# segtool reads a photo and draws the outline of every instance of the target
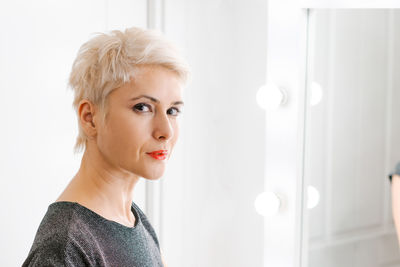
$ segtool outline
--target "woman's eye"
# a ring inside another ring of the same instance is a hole
[[[135,104],[134,109],[138,110],[142,112],[143,112],[147,111],[142,109],[144,108],[146,109],[147,107],[150,111],[151,110],[151,106],[147,105],[149,104],[140,103],[136,105]]]
[[[139,111],[140,113],[152,111],[152,109],[150,105],[143,103],[139,103],[134,106],[134,109]],[[177,108],[170,108],[167,113],[168,114],[174,116],[178,116],[179,113],[181,113],[181,110]],[[172,109],[172,112],[169,112],[171,111]],[[175,109],[175,112],[173,112],[174,111]]]
[[[180,113],[182,112],[177,108],[172,108],[169,110],[175,110],[177,111],[173,114],[176,114],[172,116],[178,116],[179,112]]]

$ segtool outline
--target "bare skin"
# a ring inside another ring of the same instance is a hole
[[[397,233],[399,244],[400,247],[400,176],[398,175],[393,175],[392,178],[392,183],[391,187],[392,193],[392,212],[395,225]]]
[[[105,218],[133,228],[135,220],[131,208],[135,186],[141,177],[152,180],[158,179],[163,175],[166,165],[179,135],[179,115],[177,111],[183,109],[182,104],[171,104],[177,101],[182,101],[181,92],[181,85],[176,74],[169,70],[159,66],[141,66],[134,80],[113,91],[108,97],[109,112],[105,125],[101,124],[101,115],[97,107],[87,100],[82,100],[79,105],[79,122],[89,139],[86,144],[86,148],[82,158],[81,165],[79,170],[56,201],[65,201],[76,202],[92,210]],[[158,160],[153,158],[146,153],[162,149],[168,150],[167,160]],[[147,98],[131,99],[143,94],[156,98],[160,101],[156,103]]]

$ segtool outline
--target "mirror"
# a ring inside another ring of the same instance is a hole
[[[303,266],[316,267],[358,267],[399,266],[400,260],[396,233],[392,218],[390,185],[387,175],[400,159],[400,74],[400,11],[385,9],[317,9],[309,11],[308,38],[307,95],[305,133],[303,245]]]

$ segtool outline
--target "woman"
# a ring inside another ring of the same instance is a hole
[[[400,247],[400,162],[395,166],[395,171],[388,175],[391,183],[392,201],[392,212],[396,230],[399,244]]]
[[[182,90],[189,72],[186,64],[171,44],[155,31],[130,28],[123,31],[113,31],[109,34],[99,34],[90,40],[81,47],[73,65],[69,81],[75,95],[73,105],[77,113],[79,133],[74,151],[84,150],[79,170],[62,193],[54,203],[50,204],[36,234],[34,243],[22,266],[163,266],[161,252],[156,234],[143,212],[132,200],[135,186],[141,177],[151,180],[157,180],[162,176],[179,134],[179,116],[183,107]]]

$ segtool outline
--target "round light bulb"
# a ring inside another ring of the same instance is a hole
[[[320,198],[320,196],[319,192],[316,188],[312,186],[308,186],[307,189],[307,208],[310,209],[311,209],[317,206],[319,202]]]
[[[275,193],[271,192],[263,192],[256,197],[254,205],[257,213],[263,216],[268,216],[273,215],[278,213],[280,208],[281,203],[280,199]]]
[[[286,99],[286,93],[277,86],[275,84],[269,83],[266,85],[261,86],[257,92],[256,97],[257,102],[260,107],[264,109],[272,110],[276,110],[281,104],[285,103]]]
[[[316,82],[312,82],[310,87],[311,89],[311,95],[310,102],[311,106],[314,106],[321,102],[323,94],[323,92],[322,88],[320,84]]]

